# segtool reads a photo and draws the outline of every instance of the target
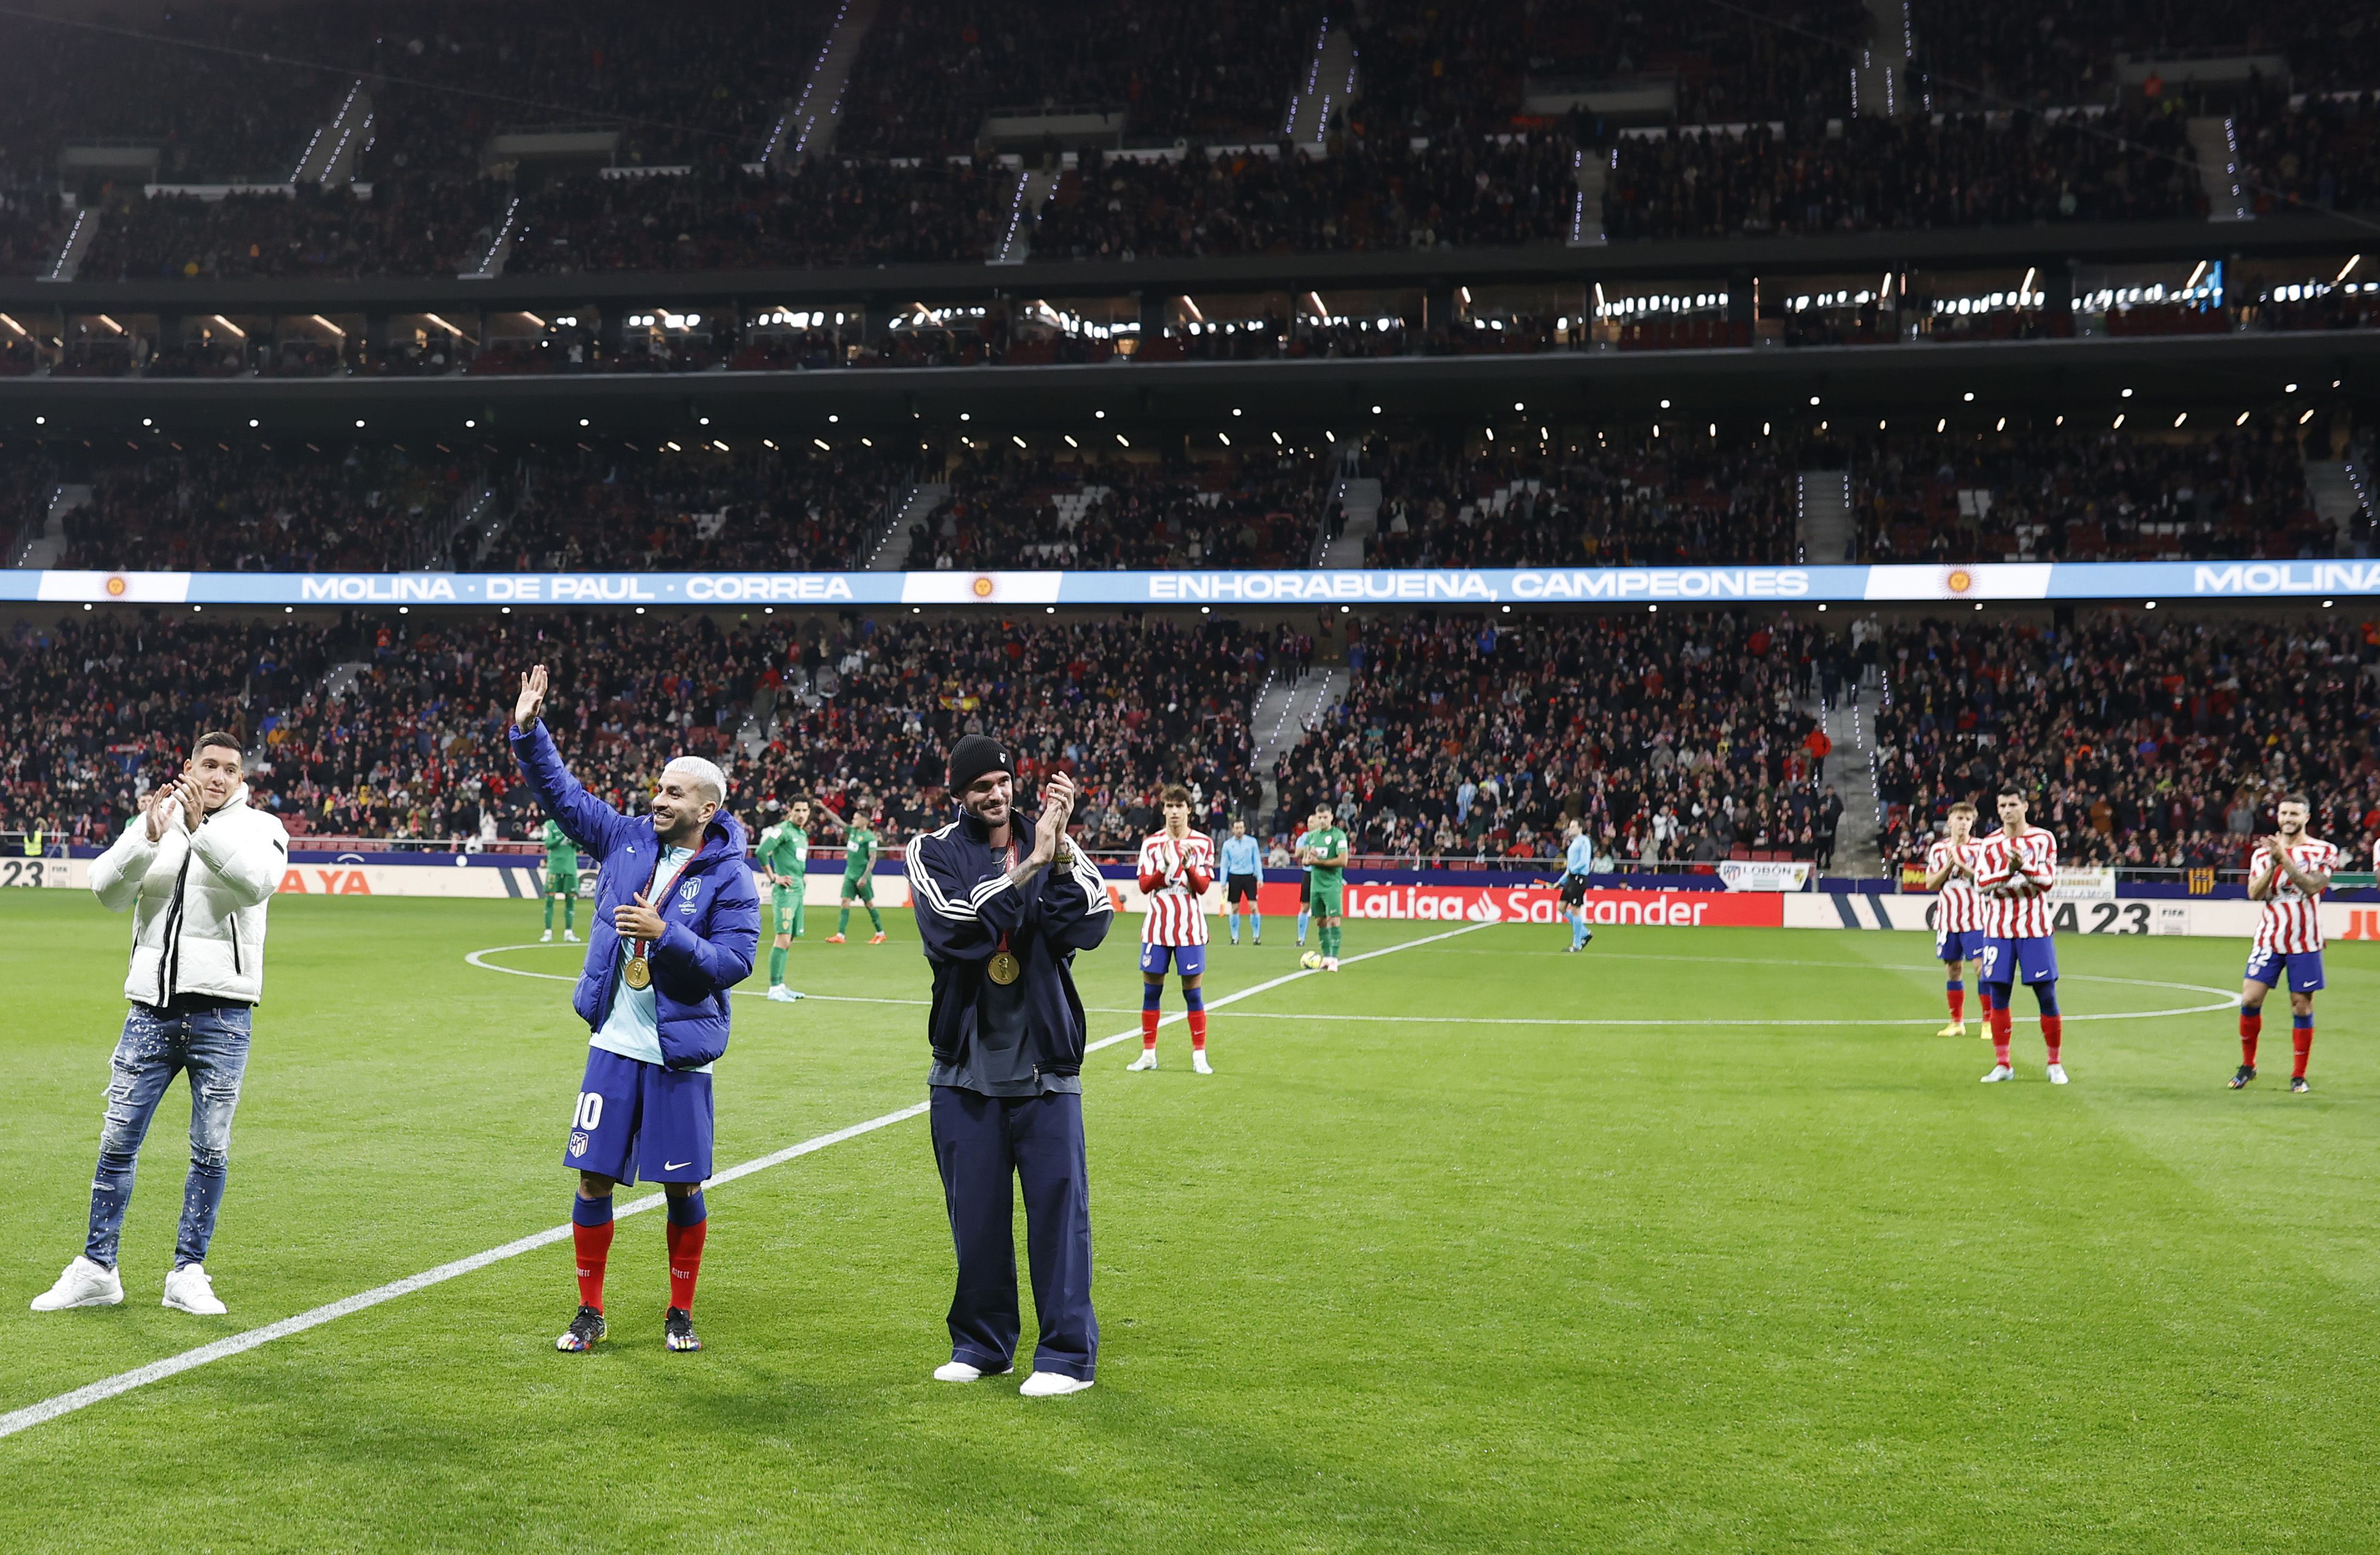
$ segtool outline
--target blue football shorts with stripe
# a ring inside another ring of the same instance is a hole
[[[2056,980],[2059,977],[2053,939],[2046,936],[2015,938],[1989,937],[1984,939],[1978,959],[1980,982],[1992,985],[2008,985],[2022,982],[2029,986]]]
[[[1974,929],[1961,930],[1937,929],[1937,959],[1945,963],[1956,963],[1981,958],[1985,939],[1984,931]]]
[[[1139,967],[1146,974],[1163,975],[1168,969],[1170,958],[1173,969],[1184,978],[1203,975],[1207,945],[1169,946],[1156,943],[1143,943]]]
[[[2258,982],[2269,987],[2280,987],[2286,974],[2289,990],[2294,993],[2312,993],[2325,987],[2322,951],[2286,953],[2274,950],[2252,950],[2244,973],[2244,979]]]

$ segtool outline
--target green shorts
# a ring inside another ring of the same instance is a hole
[[[1318,917],[1335,917],[1343,916],[1344,881],[1332,883],[1314,882],[1311,889],[1310,905],[1312,913]]]
[[[545,893],[549,895],[561,895],[577,896],[579,887],[579,877],[577,871],[547,870],[545,874]]]
[[[847,900],[855,899],[873,904],[873,893],[872,874],[846,874],[843,881],[841,899]]]
[[[771,887],[771,905],[775,933],[798,934],[801,929],[804,894],[799,888]]]

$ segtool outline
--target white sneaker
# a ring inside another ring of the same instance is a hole
[[[1998,1083],[2010,1080],[2013,1076],[2012,1068],[2004,1064],[1998,1064],[1982,1078],[1982,1083]]]
[[[211,1281],[202,1265],[191,1264],[176,1268],[167,1276],[161,1306],[197,1315],[225,1315],[228,1308],[212,1292]]]
[[[947,1382],[970,1382],[980,1379],[986,1373],[972,1364],[953,1360],[937,1368],[932,1375],[935,1379]],[[1013,1365],[993,1375],[1006,1375],[1014,1371]]]
[[[1192,1062],[1194,1073],[1200,1075],[1210,1075],[1214,1072],[1204,1050],[1193,1050]]]
[[[1025,1397],[1042,1397],[1062,1396],[1090,1389],[1093,1385],[1092,1380],[1075,1378],[1059,1373],[1036,1371],[1026,1379],[1017,1391]]]
[[[565,942],[574,943],[580,942],[580,937],[577,935],[574,929],[565,929],[564,936]]]
[[[51,1289],[31,1301],[30,1309],[37,1312],[119,1305],[124,1297],[119,1273],[79,1255],[72,1260]]]
[[[1340,960],[1334,956],[1325,958],[1322,968],[1328,972],[1334,973],[1340,971]]]
[[[551,943],[553,939],[553,931],[549,928],[541,932],[539,943]]]
[[[767,998],[774,1002],[795,1002],[804,998],[803,994],[781,985],[774,985],[768,990]]]
[[[2049,1082],[2054,1085],[2065,1085],[2070,1083],[2060,1063],[2051,1063],[2046,1066],[2046,1075]]]
[[[1158,1057],[1155,1050],[1145,1050],[1141,1056],[1126,1067],[1128,1072],[1142,1071],[1154,1071],[1158,1066]]]

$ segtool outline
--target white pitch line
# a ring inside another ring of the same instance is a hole
[[[122,1373],[1,1415],[0,1438],[5,1438],[71,1413],[221,1359],[228,1358],[566,1239],[573,1233],[571,1224],[565,1223]],[[710,1186],[725,1184],[925,1113],[929,1103],[921,1101],[728,1168],[709,1179]],[[1303,969],[1218,997],[1208,1007],[1218,1008],[1318,973]],[[1343,966],[1488,927],[1476,924],[1344,958]],[[484,954],[530,946],[510,946],[467,954],[466,962],[483,969],[535,978],[555,977],[493,966],[480,959]],[[665,1197],[656,1193],[615,1209],[615,1220],[660,1208]],[[1096,1051],[1142,1034],[1138,1026],[1087,1044],[1086,1052]],[[1162,1024],[1185,1018],[1177,1011]]]

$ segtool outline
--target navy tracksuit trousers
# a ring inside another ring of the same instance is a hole
[[[957,1281],[948,1317],[953,1357],[992,1374],[1011,1367],[1021,1330],[1013,1227],[1014,1179],[1022,1181],[1027,1227],[1027,1252],[1039,1333],[1032,1367],[1088,1380],[1094,1378],[1099,1331],[1091,1303],[1091,1250],[1086,1152],[1079,1093],[999,1099],[960,1087],[936,1085],[930,1091],[931,1136],[956,1250]]]

